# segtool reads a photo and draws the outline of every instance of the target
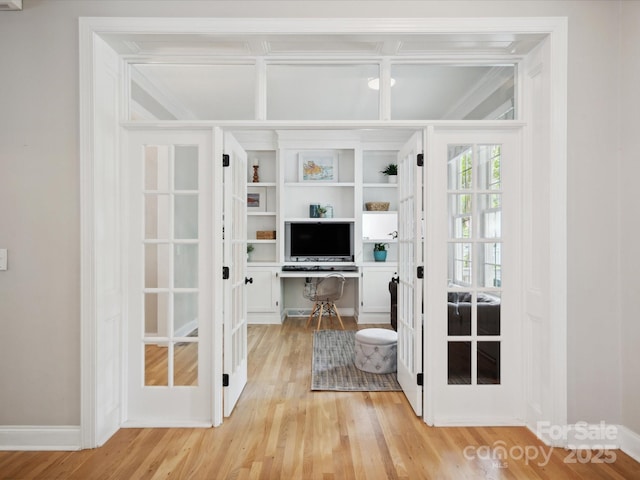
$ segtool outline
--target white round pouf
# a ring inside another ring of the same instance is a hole
[[[356,332],[355,337],[355,365],[360,370],[372,373],[389,373],[396,372],[397,368],[397,332],[393,330],[378,328],[368,328]]]

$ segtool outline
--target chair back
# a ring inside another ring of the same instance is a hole
[[[342,297],[345,280],[344,276],[340,274],[330,274],[319,281],[316,286],[315,300],[320,301],[330,301],[334,302],[338,300]]]

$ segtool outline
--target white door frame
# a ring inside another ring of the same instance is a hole
[[[542,94],[552,107],[543,114],[544,129],[536,133],[536,140],[544,140],[550,183],[550,208],[545,212],[548,223],[548,236],[551,255],[549,266],[550,293],[546,334],[551,344],[549,363],[553,365],[545,391],[552,400],[540,406],[539,416],[557,425],[565,425],[567,421],[567,207],[567,58],[568,52],[567,19],[563,17],[374,19],[331,19],[153,18],[128,18],[86,17],[79,20],[80,64],[80,142],[79,147],[81,203],[81,429],[80,448],[92,448],[103,444],[119,427],[117,413],[121,408],[116,397],[108,409],[103,405],[102,392],[118,392],[121,403],[122,371],[117,372],[110,385],[101,384],[100,372],[113,354],[121,354],[115,342],[111,350],[105,351],[98,345],[104,320],[115,322],[112,332],[120,331],[127,311],[108,318],[105,313],[122,307],[122,292],[126,287],[126,278],[120,278],[114,291],[106,292],[104,282],[104,244],[100,243],[97,229],[110,200],[96,191],[105,165],[117,169],[117,153],[108,157],[101,149],[105,143],[118,152],[119,127],[123,118],[117,106],[127,88],[123,81],[117,91],[105,91],[103,77],[110,68],[102,68],[114,54],[99,36],[111,33],[187,33],[192,32],[225,34],[294,33],[352,34],[507,33],[541,33],[546,35],[548,55],[543,66],[546,70]],[[422,129],[439,122],[380,121],[365,122],[304,122],[307,128],[358,128],[377,127]],[[277,122],[252,121],[240,126],[237,122],[216,122],[220,126],[267,128],[275,126]],[[98,106],[103,106],[109,101],[114,110],[109,118],[97,117]],[[537,120],[520,98],[519,106],[527,123]],[[527,418],[528,426],[533,429],[535,418]],[[117,195],[120,187],[114,184],[111,194]],[[521,75],[520,88],[529,85]],[[530,157],[530,143],[523,156]],[[290,127],[299,128],[300,123],[290,122]],[[486,127],[490,122],[478,123]]]

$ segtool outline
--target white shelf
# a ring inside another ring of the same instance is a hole
[[[364,183],[362,188],[397,188],[397,183]]]
[[[252,212],[248,211],[247,214],[249,216],[274,216],[278,213],[272,211],[268,212]]]
[[[277,186],[276,182],[256,182],[258,183],[252,182],[248,182],[247,185],[247,187],[275,187]]]
[[[254,267],[278,267],[278,269],[281,265],[280,263],[271,261],[262,261],[260,260],[256,261],[252,260],[247,262],[247,265],[249,268]]]
[[[247,239],[247,243],[252,244],[274,244],[276,243],[276,239]]]
[[[310,182],[291,182],[285,183],[285,187],[299,187],[306,188],[310,187],[314,188],[319,187],[348,187],[352,188],[355,187],[355,182],[314,182],[308,181]]]
[[[299,217],[292,217],[284,219],[285,223],[296,222],[320,223],[343,222],[355,222],[355,218],[336,217],[330,218],[321,218]]]

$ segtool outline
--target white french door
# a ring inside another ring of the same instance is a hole
[[[215,265],[213,234],[216,217],[214,210],[223,208],[213,198],[214,175],[211,131],[163,131],[128,131],[128,158],[124,166],[128,187],[129,242],[128,255],[128,282],[129,299],[127,337],[127,406],[124,426],[211,426],[213,421],[212,390],[212,351],[214,302],[222,300],[214,295],[216,284],[212,276]]]
[[[422,167],[418,167],[417,156],[423,153],[423,132],[415,133],[398,154],[399,209],[398,226],[398,301],[397,324],[398,341],[397,378],[416,415],[422,415],[423,399],[423,388],[417,377],[423,373],[422,281],[418,278],[418,267],[422,266],[423,253],[422,230],[423,203],[422,198]]]
[[[247,188],[247,155],[235,138],[230,133],[224,133],[224,151],[228,161],[224,176],[224,259],[226,281],[225,279],[224,335],[224,416],[230,416],[247,382],[247,308],[245,283],[247,272],[247,214],[246,210]]]
[[[437,425],[481,425],[522,424],[524,412],[520,295],[521,287],[520,245],[521,241],[521,151],[519,130],[471,130],[436,128],[429,131],[429,159],[425,173],[426,217],[428,225],[425,299],[427,366],[429,370],[431,395],[427,401],[427,422]]]

